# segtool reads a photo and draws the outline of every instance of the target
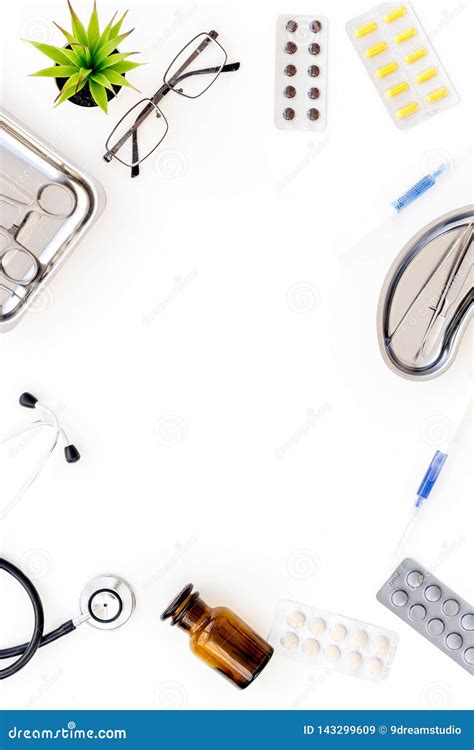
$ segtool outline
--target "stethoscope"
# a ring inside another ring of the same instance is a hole
[[[33,608],[35,621],[32,638],[29,642],[5,649],[0,649],[0,660],[20,657],[8,667],[0,670],[0,679],[5,679],[19,672],[30,660],[40,647],[47,645],[72,632],[83,622],[88,622],[91,626],[104,630],[115,629],[125,624],[130,618],[135,608],[135,595],[130,585],[122,578],[116,575],[106,574],[98,576],[86,585],[80,597],[79,614],[44,636],[44,611],[39,593],[29,578],[17,567],[6,559],[0,558],[0,569],[11,575],[25,590],[29,597]]]
[[[38,428],[45,426],[52,428],[53,432],[52,441],[38,463],[13,498],[8,502],[6,506],[0,509],[0,520],[4,519],[9,512],[14,508],[39,475],[46,462],[53,452],[60,441],[64,444],[64,453],[67,463],[76,463],[80,458],[80,454],[75,445],[70,444],[66,434],[60,423],[57,415],[54,411],[38,401],[36,397],[30,393],[26,392],[20,395],[19,404],[26,408],[39,410],[41,414],[40,418],[4,437],[0,438],[0,445]]]

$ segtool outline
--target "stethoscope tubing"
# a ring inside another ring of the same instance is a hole
[[[20,583],[28,594],[33,608],[35,624],[32,638],[29,643],[25,643],[5,649],[0,649],[0,660],[12,658],[19,656],[20,658],[8,667],[0,670],[0,679],[5,679],[20,671],[30,660],[39,648],[53,642],[59,638],[75,630],[76,626],[71,619],[44,636],[44,613],[42,603],[37,590],[29,578],[18,568],[4,558],[0,558],[0,570],[4,570]]]
[[[3,558],[0,558],[0,570],[2,569],[13,577],[24,588],[30,599],[33,609],[35,623],[32,638],[19,658],[14,663],[0,671],[0,679],[8,678],[23,668],[35,654],[41,643],[44,627],[44,612],[41,600],[37,590],[31,581],[25,576],[21,570],[11,563]],[[0,650],[0,658],[9,658],[8,649],[5,657]]]

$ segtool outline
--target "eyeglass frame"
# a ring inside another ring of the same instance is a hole
[[[106,152],[102,158],[109,164],[114,158],[126,167],[131,168],[131,177],[139,175],[139,165],[149,157],[159,146],[167,135],[169,128],[167,119],[157,103],[170,91],[190,99],[197,99],[208,90],[217,79],[222,72],[232,72],[238,70],[240,66],[239,62],[227,64],[227,52],[217,39],[218,33],[213,30],[209,32],[200,32],[187,43],[172,60],[163,77],[163,84],[152,97],[143,99],[131,107],[118,122],[110,134],[105,144]],[[153,111],[153,107],[156,112],[156,116],[163,119],[166,129],[158,143],[142,158],[131,164],[125,162],[117,156],[117,151],[132,137],[132,160],[135,153],[138,158],[138,141],[137,130],[142,123]],[[210,41],[215,42],[224,54],[224,60],[221,66],[213,68],[206,68],[196,71],[183,72],[206,48]],[[193,96],[173,87],[183,79],[191,76],[215,71],[215,76],[202,92]],[[137,117],[134,123],[112,147],[108,145],[115,131],[134,109],[143,102],[148,102]],[[201,36],[206,37],[180,67],[171,80],[167,81],[168,73],[185,49]]]

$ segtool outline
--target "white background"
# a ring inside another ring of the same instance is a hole
[[[467,1],[417,0],[416,9],[460,95],[460,105],[404,133],[394,127],[346,36],[345,22],[367,9],[357,0],[323,4],[316,9],[330,19],[328,130],[316,135],[280,132],[273,127],[274,23],[279,12],[314,13],[306,2],[294,8],[273,2],[143,4],[130,1],[129,22],[137,28],[124,48],[141,50],[148,65],[128,76],[147,96],[157,89],[170,58],[196,33],[216,27],[232,61],[241,60],[241,71],[223,77],[197,102],[168,95],[164,104],[171,128],[166,141],[133,183],[122,166],[100,159],[108,130],[140,95],[123,90],[108,115],[66,103],[53,111],[54,81],[26,77],[48,63],[19,37],[63,43],[51,20],[68,26],[66,3],[2,4],[2,105],[101,181],[107,193],[107,210],[50,286],[41,304],[0,341],[0,433],[29,418],[16,401],[26,388],[56,409],[84,457],[78,465],[66,466],[58,451],[37,483],[2,524],[2,554],[30,573],[43,597],[49,630],[77,613],[78,595],[85,582],[100,572],[114,571],[129,579],[137,593],[137,613],[125,628],[107,634],[86,626],[40,652],[21,674],[0,683],[0,706],[7,708],[467,708],[470,675],[376,602],[375,593],[396,564],[392,552],[408,516],[412,498],[436,447],[454,431],[470,396],[470,344],[466,336],[453,367],[439,379],[422,384],[403,380],[387,369],[378,350],[375,319],[379,292],[389,265],[412,234],[440,214],[470,202],[471,17]],[[265,636],[279,598],[291,598],[396,630],[401,641],[389,680],[380,686],[275,657],[251,688],[241,693],[190,654],[186,634],[159,621],[160,612],[185,583],[192,580],[210,605],[228,605]],[[465,597],[473,601],[469,420],[465,420],[450,451],[450,457],[407,551]],[[7,646],[28,638],[32,618],[25,598],[2,576],[0,581],[1,643]],[[382,224],[388,203],[442,159],[451,163],[450,175],[394,222]],[[99,8],[102,23],[120,6],[102,1]],[[91,4],[80,1],[75,9],[86,18]]]

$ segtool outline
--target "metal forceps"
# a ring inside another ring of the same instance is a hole
[[[444,285],[436,307],[431,309],[434,314],[426,331],[419,349],[417,356],[421,354],[433,324],[433,319],[438,316],[438,310],[447,303],[446,297],[451,286],[453,287],[452,292],[454,292],[453,280],[458,276],[462,265],[466,258],[467,252],[472,241],[472,221],[464,230],[460,232],[456,238],[450,245],[447,250],[428,276],[424,282],[413,300],[405,311],[395,328],[387,340],[389,342],[393,341],[396,335],[401,329],[403,324],[407,319],[423,293],[432,280],[449,261],[454,257],[450,267],[447,280]],[[457,288],[457,294],[461,289]]]
[[[55,183],[46,183],[40,187],[34,196],[22,190],[27,200],[25,202],[4,194],[0,192],[0,203],[6,204],[23,212],[23,216],[20,222],[15,221],[8,227],[0,222],[0,227],[10,235],[12,240],[7,242],[5,247],[0,248],[0,272],[10,281],[22,285],[28,285],[36,279],[40,272],[40,263],[34,254],[18,241],[19,234],[25,227],[27,220],[34,214],[51,218],[62,219],[69,217],[74,211],[76,204],[75,196],[68,187]]]
[[[448,310],[459,295],[464,284],[465,279],[473,262],[472,253],[472,244],[474,236],[473,224],[471,222],[465,231],[461,234],[459,244],[454,254],[448,277],[437,302],[436,307],[432,309],[433,315],[424,336],[419,352],[427,354],[435,347],[446,322]]]

